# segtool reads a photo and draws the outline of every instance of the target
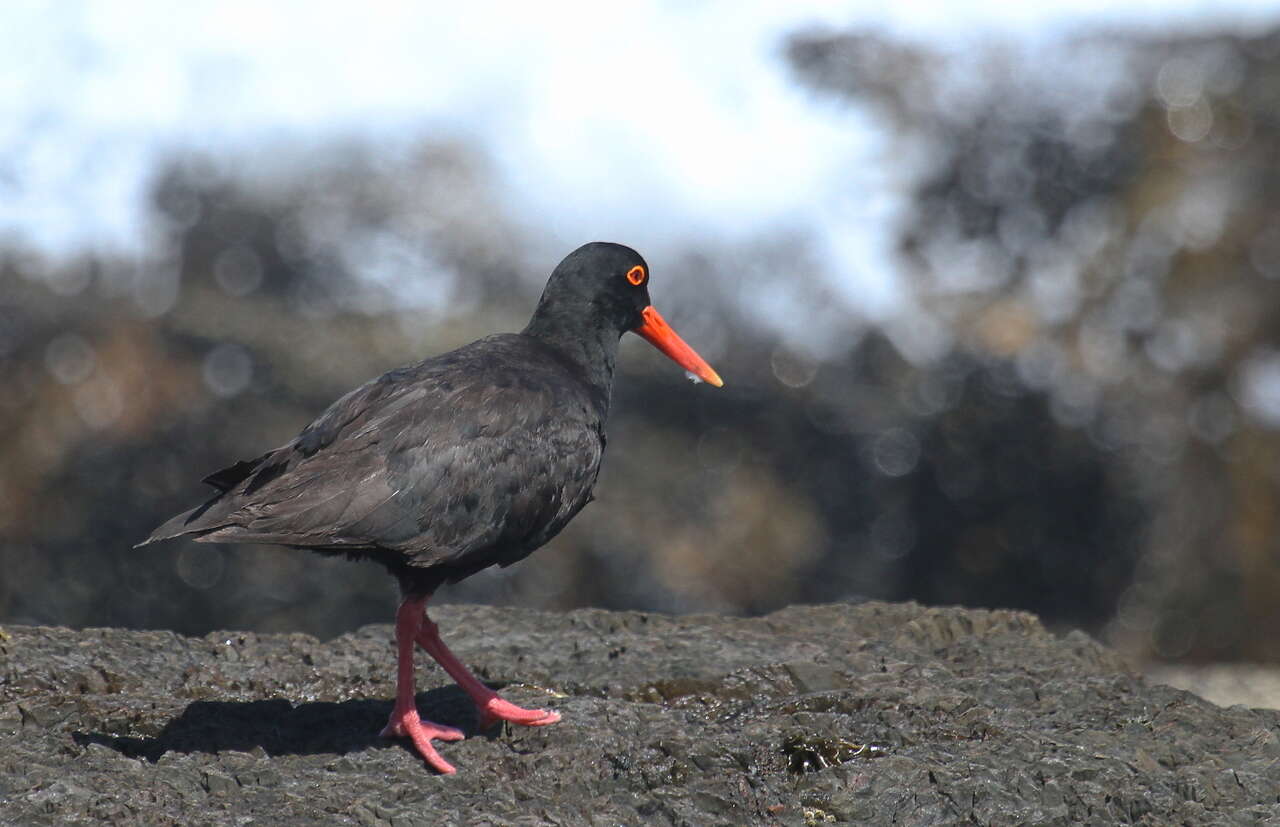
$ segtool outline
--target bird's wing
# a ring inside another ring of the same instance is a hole
[[[583,388],[539,362],[468,365],[433,360],[377,379],[338,401],[288,445],[248,463],[240,463],[212,476],[211,483],[232,485],[180,531],[208,541],[263,542],[322,548],[389,548],[405,552],[416,566],[455,561],[476,550],[541,545],[585,504],[598,471],[602,450],[600,417]]]
[[[288,444],[248,461],[241,461],[206,476],[202,481],[218,489],[218,493],[201,505],[175,516],[157,528],[140,545],[181,536],[192,536],[203,540],[213,531],[232,528],[236,525],[241,511],[255,503],[258,494],[266,485],[301,469],[308,459],[329,444],[353,422],[382,408],[394,410],[396,398],[407,396],[408,385],[394,382],[406,369],[388,373],[350,392],[335,402]]]

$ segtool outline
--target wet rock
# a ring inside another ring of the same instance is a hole
[[[0,640],[0,811],[10,823],[174,823],[313,822],[351,824],[645,824],[1012,823],[1260,823],[1279,817],[1280,712],[1223,707],[1131,674],[1114,654],[1079,634],[1056,638],[1028,614],[867,604],[795,607],[754,619],[583,611],[561,614],[469,606],[442,606],[436,620],[459,655],[517,703],[555,707],[565,716],[555,727],[476,729],[467,698],[422,657],[418,703],[425,717],[466,729],[469,739],[440,747],[460,774],[434,777],[404,745],[376,737],[391,708],[394,651],[390,626],[369,627],[325,643],[305,636],[222,632],[191,639],[164,632],[8,626]]]

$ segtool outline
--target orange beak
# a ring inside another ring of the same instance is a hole
[[[666,322],[653,306],[648,306],[642,311],[643,323],[633,330],[692,375],[716,387],[723,387],[723,381],[719,376]]]

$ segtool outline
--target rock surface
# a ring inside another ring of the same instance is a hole
[[[915,824],[1258,823],[1280,817],[1280,712],[1215,706],[1187,692],[1145,683],[1110,652],[1082,635],[1052,636],[1029,614],[866,604],[797,607],[753,619],[580,611],[564,614],[470,606],[443,606],[432,612],[455,651],[516,703],[553,706],[565,716],[555,727],[475,732],[471,706],[436,667],[420,667],[419,707],[428,718],[464,727],[473,737],[441,748],[460,773],[436,777],[403,745],[376,737],[391,708],[393,655],[391,627],[375,626],[323,643],[307,636],[218,633],[196,639],[160,632],[9,626],[0,631],[0,821],[17,824],[142,823],[529,824],[815,824],[846,822]]]

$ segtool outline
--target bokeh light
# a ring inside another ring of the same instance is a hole
[[[725,389],[695,387],[639,341],[624,340],[599,498],[551,546],[517,568],[481,573],[441,597],[541,606],[761,613],[797,601],[900,599],[1033,609],[1055,628],[1082,627],[1139,658],[1280,659],[1280,531],[1280,215],[1275,202],[1280,15],[1243,3],[1234,22],[1178,5],[1150,18],[1116,9],[1068,26],[1051,9],[1001,10],[976,1],[913,19],[907,11],[718,4],[597,13],[642,35],[645,61],[592,34],[595,16],[539,37],[542,7],[498,24],[486,4],[458,11],[453,35],[435,34],[432,14],[393,4],[373,19],[316,31],[310,7],[191,4],[171,12],[179,27],[144,9],[153,66],[135,61],[132,16],[91,3],[66,16],[53,46],[27,34],[24,69],[1,75],[16,104],[0,131],[0,383],[0,568],[0,621],[303,630],[326,635],[389,618],[394,586],[378,568],[269,547],[178,544],[132,550],[157,523],[209,495],[201,476],[284,443],[337,396],[385,370],[524,323],[552,265],[579,242],[607,236],[638,246],[651,263],[654,304],[725,377]],[[27,28],[57,25],[24,10]]]

